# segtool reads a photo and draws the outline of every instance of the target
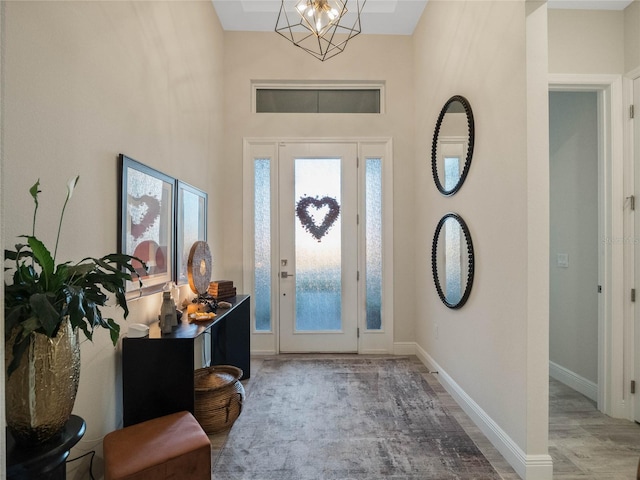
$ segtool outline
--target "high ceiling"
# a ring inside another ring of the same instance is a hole
[[[389,34],[408,35],[412,34],[428,0],[367,0],[362,12],[362,34]],[[212,0],[214,6],[224,29],[235,31],[273,31],[281,4],[281,0]],[[632,0],[549,0],[548,8],[595,9],[623,10]],[[457,1],[455,0],[431,0],[435,1]]]

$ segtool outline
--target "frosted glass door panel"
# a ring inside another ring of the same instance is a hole
[[[460,157],[451,157],[449,156],[444,158],[444,163],[445,183],[444,187],[447,191],[451,190],[455,187],[458,182],[460,178]]]
[[[445,262],[446,267],[443,272],[445,276],[445,295],[448,301],[453,304],[459,302],[462,297],[462,263],[461,234],[461,230],[459,225],[455,219],[449,217],[445,224],[445,253],[446,257]]]
[[[366,162],[365,183],[365,196],[366,233],[365,237],[366,259],[366,329],[371,330],[380,330],[382,325],[381,313],[382,309],[382,160],[378,158],[368,158]]]
[[[308,331],[341,330],[341,224],[339,216],[341,185],[341,159],[295,159],[295,181],[296,217],[295,239],[296,251],[295,255],[296,269],[296,331]]]
[[[254,163],[254,221],[255,239],[254,262],[254,277],[255,327],[256,331],[271,331],[271,326],[271,245],[271,217],[270,213],[271,203],[270,189],[271,163],[269,159],[256,159]]]

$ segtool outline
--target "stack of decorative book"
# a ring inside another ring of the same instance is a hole
[[[230,298],[236,296],[236,289],[233,285],[233,281],[223,280],[214,281],[209,283],[208,293],[212,296],[218,300]]]

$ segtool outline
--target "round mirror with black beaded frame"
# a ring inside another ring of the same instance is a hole
[[[455,213],[447,213],[440,220],[435,230],[432,246],[432,273],[438,296],[447,307],[453,309],[459,309],[465,304],[469,297],[473,283],[475,263],[473,245],[469,229],[462,217]]]
[[[433,178],[438,191],[445,196],[450,196],[454,194],[460,189],[466,178],[470,167],[474,149],[474,143],[475,127],[473,114],[470,104],[466,98],[456,94],[448,100],[443,107],[438,117],[432,141],[431,161]],[[460,166],[460,160],[464,157],[464,163]]]

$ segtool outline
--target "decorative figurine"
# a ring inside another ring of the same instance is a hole
[[[161,306],[160,317],[160,326],[162,333],[171,333],[173,327],[178,325],[177,318],[176,307],[171,295],[171,291],[163,291],[163,301]]]

